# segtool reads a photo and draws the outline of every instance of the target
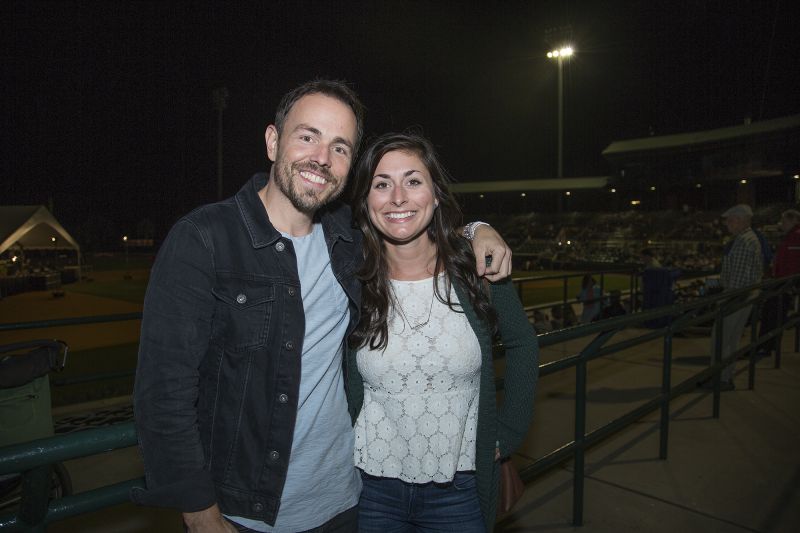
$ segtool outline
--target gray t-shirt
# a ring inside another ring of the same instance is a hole
[[[349,320],[348,298],[333,274],[321,224],[315,224],[311,234],[301,237],[284,236],[291,239],[296,253],[305,318],[305,323],[297,419],[287,477],[275,526],[270,528],[265,522],[238,517],[228,517],[234,521],[256,531],[294,532],[312,529],[357,504],[362,485],[353,462],[354,435],[347,407],[342,371],[343,341]]]

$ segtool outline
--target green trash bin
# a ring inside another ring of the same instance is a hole
[[[34,379],[28,383],[21,386],[9,388],[0,388],[0,447],[47,437],[54,435],[49,377],[45,375]]]

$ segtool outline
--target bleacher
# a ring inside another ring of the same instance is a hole
[[[723,246],[729,236],[721,217],[722,211],[648,211],[630,210],[616,213],[574,212],[560,215],[534,213],[490,216],[486,219],[505,237],[520,260],[519,268],[547,269],[601,267],[605,265],[632,266],[640,262],[639,254],[644,247],[652,249],[662,265],[688,271],[709,272],[718,269]],[[754,211],[753,227],[762,231],[774,246],[779,237],[776,225],[782,211],[792,206],[775,204],[759,208]]]

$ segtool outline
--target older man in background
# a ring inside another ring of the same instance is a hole
[[[732,239],[725,248],[721,266],[720,283],[724,290],[729,291],[744,288],[760,282],[764,268],[760,241],[751,227],[753,213],[751,207],[745,204],[739,204],[727,210],[722,216]],[[722,343],[722,359],[728,356],[736,350],[751,311],[752,306],[748,305],[725,316],[723,320]],[[720,377],[720,388],[724,391],[735,389],[733,378],[736,364],[732,362],[722,370]],[[713,355],[716,345],[716,334],[717,328],[715,323],[711,339],[711,350]],[[709,388],[713,385],[710,381],[703,385]]]

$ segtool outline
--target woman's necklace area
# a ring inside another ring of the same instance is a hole
[[[399,312],[403,320],[412,330],[416,331],[422,328],[429,323],[431,317],[433,302],[435,298],[435,292],[432,288],[431,292],[431,296],[427,318],[423,321],[416,324],[413,324],[409,321],[400,301],[393,289],[394,296],[394,301]]]

